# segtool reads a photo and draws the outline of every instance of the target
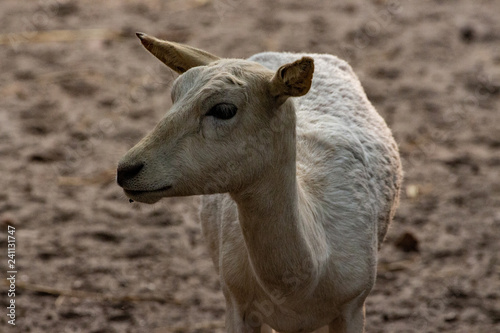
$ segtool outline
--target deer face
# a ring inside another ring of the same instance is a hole
[[[129,198],[140,202],[153,203],[166,196],[174,196],[217,193],[236,191],[251,182],[272,163],[273,155],[271,151],[279,148],[279,141],[283,139],[282,129],[285,124],[294,130],[294,115],[287,115],[283,112],[277,112],[288,96],[286,90],[290,88],[287,76],[296,74],[296,65],[275,73],[254,62],[232,59],[220,59],[203,51],[186,46],[162,41],[142,34],[137,34],[147,49],[170,67],[182,74],[174,82],[171,95],[173,104],[154,129],[122,158],[118,166],[117,181]],[[312,75],[312,60],[306,59],[301,73],[309,77],[306,93],[309,88]],[[289,125],[286,119],[293,119]]]

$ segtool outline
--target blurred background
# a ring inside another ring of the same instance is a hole
[[[135,30],[198,47],[223,57],[246,57],[265,50],[336,54],[350,63],[359,77],[368,96],[393,131],[403,158],[405,181],[399,209],[380,255],[377,285],[367,300],[367,332],[500,332],[500,10],[500,2],[494,0],[466,1],[384,1],[222,0],[132,1],[52,0],[26,1],[3,0],[0,5],[0,225],[1,277],[7,270],[7,226],[16,227],[16,327],[7,324],[8,286],[2,282],[0,301],[0,332],[223,332],[225,306],[219,283],[201,236],[197,213],[199,198],[171,198],[151,206],[130,204],[114,181],[117,160],[154,126],[171,104],[169,88],[176,75],[144,50],[135,36]]]

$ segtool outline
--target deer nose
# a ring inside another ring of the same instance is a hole
[[[140,162],[135,164],[130,165],[118,166],[117,171],[117,182],[122,188],[124,183],[124,182],[133,178],[141,171],[144,166],[144,162]]]

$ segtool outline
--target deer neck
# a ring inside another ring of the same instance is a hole
[[[293,126],[289,126],[281,133],[282,139],[274,150],[276,154],[272,166],[260,178],[238,193],[230,193],[238,207],[239,220],[251,264],[256,278],[264,289],[271,293],[288,294],[301,290],[310,289],[317,278],[320,267],[318,260],[318,244],[324,244],[323,240],[317,238],[320,233],[314,223],[313,214],[306,192],[297,177],[296,154],[295,111],[293,111]]]

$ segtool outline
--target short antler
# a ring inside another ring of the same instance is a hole
[[[145,48],[161,61],[169,67],[180,74],[183,73],[193,67],[205,65],[220,59],[220,58],[205,51],[189,46],[178,43],[161,40],[157,38],[138,31],[136,34]]]

